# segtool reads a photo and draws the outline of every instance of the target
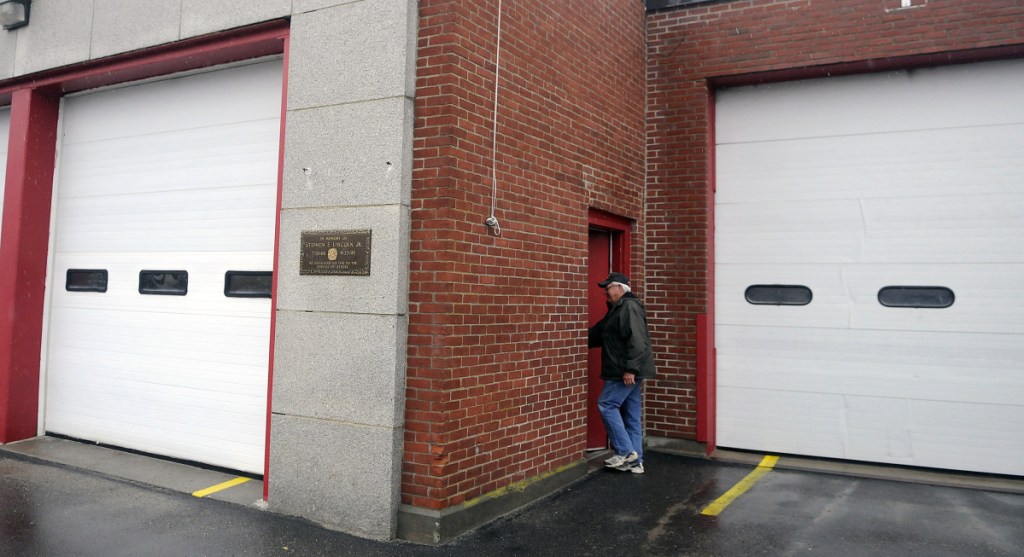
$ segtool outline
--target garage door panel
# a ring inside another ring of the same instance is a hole
[[[173,401],[139,397],[139,392],[127,389],[111,390],[84,390],[80,388],[69,392],[54,389],[52,403],[61,405],[65,410],[48,420],[47,428],[56,432],[71,431],[77,437],[134,449],[184,458],[215,465],[250,471],[262,470],[263,453],[251,450],[251,446],[263,444],[264,430],[245,426],[259,419],[266,420],[265,407],[242,414],[230,405],[225,410],[220,403],[203,404],[197,401],[182,405],[178,399]],[[88,395],[90,401],[88,405],[74,405]],[[193,394],[189,392],[177,392],[178,397]],[[127,414],[135,418],[130,421],[122,419]]]
[[[187,452],[198,462],[244,470],[262,467],[262,457],[248,456],[247,446],[259,440],[255,437],[234,435],[218,437],[211,435],[217,433],[204,428],[196,428],[196,435],[182,435],[178,437],[171,437],[165,434],[156,436],[155,432],[170,431],[161,428],[159,423],[148,422],[130,423],[116,421],[116,425],[111,425],[112,420],[100,420],[88,415],[83,414],[70,424],[80,431],[82,437],[96,442],[120,446],[128,446],[136,450],[157,454],[179,454]],[[226,453],[245,455],[245,460],[237,463],[233,460],[225,461],[222,455]]]
[[[102,294],[91,296],[84,292],[80,299],[70,300],[60,308],[55,308],[54,311],[86,310],[90,312],[83,322],[90,322],[102,327],[108,319],[113,323],[118,323],[122,319],[131,319],[131,313],[159,312],[164,317],[171,318],[176,315],[190,316],[207,314],[210,319],[198,321],[189,325],[187,330],[196,330],[200,332],[223,330],[228,323],[236,333],[250,334],[258,326],[250,324],[245,318],[264,319],[270,300],[261,299],[229,298],[238,304],[234,307],[226,307],[220,313],[212,314],[215,310],[208,308],[184,308],[167,299],[169,296],[141,296],[137,294],[137,280],[132,282],[133,289],[126,288],[125,305],[117,310],[109,310],[109,304],[86,298],[102,298]],[[61,316],[74,319],[74,315],[68,313]],[[216,300],[216,295],[209,296],[211,302]],[[127,332],[132,327],[123,327]],[[132,298],[133,294],[142,300]],[[221,291],[220,298],[225,298]],[[224,319],[213,319],[218,316]]]
[[[56,225],[46,362],[46,431],[261,474],[265,451],[271,299],[226,297],[224,292],[226,271],[272,272],[276,217],[281,69],[280,60],[83,95],[66,100],[56,205]],[[140,271],[187,271],[188,283],[185,295],[140,294]],[[65,279],[68,269],[106,270],[106,292],[66,291]]]
[[[92,423],[98,428],[106,426],[111,432],[103,438],[108,440],[119,432],[130,431],[141,432],[150,428],[151,444],[159,444],[163,438],[169,445],[189,440],[199,446],[215,446],[220,443],[261,442],[262,431],[254,429],[246,430],[237,426],[247,424],[246,415],[197,402],[186,406],[174,401],[133,397],[138,393],[130,390],[122,390],[117,392],[103,391],[88,391],[94,398],[94,404],[89,406],[72,404],[82,398],[72,393],[55,392],[58,401],[65,402],[68,410],[55,420],[53,426],[60,428],[69,427],[78,430],[81,425]],[[126,413],[139,415],[138,419],[129,422],[119,419]],[[220,461],[208,463],[224,465],[231,461],[221,456]],[[96,412],[91,409],[97,405],[109,410]],[[246,451],[248,458],[258,457],[251,451]],[[251,414],[249,418],[254,419],[257,415]],[[95,433],[90,427],[88,434]]]
[[[213,220],[265,218],[268,212],[273,213],[274,207],[268,207],[265,200],[258,194],[266,189],[268,184],[209,188],[188,192],[188,199],[182,199],[181,192],[135,192],[129,195],[67,198],[63,208],[62,225],[78,232],[88,232],[86,224],[107,224],[108,219],[119,219],[115,224],[120,225],[151,221],[155,218],[168,221],[171,216],[190,222],[200,222]],[[102,223],[88,223],[88,218],[101,215],[106,217]]]
[[[1024,264],[994,264],[910,265],[802,265],[737,264],[717,265],[716,288],[716,322],[723,325],[750,325],[919,331],[1024,334]],[[952,306],[944,309],[891,308],[883,306],[877,301],[880,288],[894,285],[942,286],[952,290],[956,298]],[[812,291],[813,301],[805,306],[754,305],[747,302],[743,293],[750,286],[760,284],[803,285]]]
[[[724,241],[717,251],[718,261],[724,264],[737,262],[840,263],[902,263],[1015,262],[1024,263],[1024,244],[1020,240],[1024,233],[1020,218],[1024,213],[1024,192],[1004,194],[881,199],[794,200],[789,201],[718,205],[715,218],[731,224],[727,230],[719,229],[717,237]]]
[[[879,364],[867,370],[856,363],[839,364],[822,362],[819,373],[809,374],[800,370],[816,362],[806,359],[780,359],[768,363],[753,360],[750,356],[735,356],[724,354],[723,363],[734,366],[739,370],[763,375],[762,379],[743,380],[739,386],[731,383],[723,387],[773,390],[783,390],[794,393],[825,394],[844,396],[870,396],[880,392],[892,395],[878,398],[886,400],[908,400],[906,392],[912,393],[914,399],[928,399],[940,402],[955,402],[964,401],[980,404],[1004,404],[1011,407],[1018,406],[1024,387],[1020,381],[1009,379],[979,384],[978,376],[949,376],[944,374],[941,366],[930,366],[922,364],[909,364],[901,368],[890,365]],[[983,374],[987,369],[981,364],[978,371]],[[996,387],[1001,392],[993,392]]]
[[[914,449],[919,461],[925,465],[960,470],[977,470],[979,461],[986,463],[982,471],[1001,474],[1020,475],[1020,467],[1024,454],[1024,446],[1020,439],[1020,433],[1024,427],[1020,406],[1008,406],[943,403],[928,401],[916,401],[914,405]]]
[[[58,308],[53,315],[52,333],[54,337],[53,347],[57,354],[81,350],[91,350],[101,362],[105,354],[130,365],[149,367],[157,361],[177,362],[183,365],[182,373],[186,372],[185,363],[203,369],[229,370],[239,365],[249,366],[247,382],[258,386],[266,384],[266,378],[253,374],[253,367],[267,365],[269,334],[265,315],[248,317],[205,315],[151,311],[132,311],[100,310],[89,308]],[[88,360],[78,359],[75,365],[85,365]]]
[[[141,391],[123,389],[115,392],[94,390],[82,391],[93,398],[90,405],[74,404],[82,398],[75,392],[54,392],[55,400],[68,408],[54,419],[51,425],[59,431],[72,428],[80,438],[85,432],[92,436],[93,430],[82,431],[81,423],[105,424],[112,432],[103,439],[108,440],[119,432],[128,429],[125,424],[130,424],[133,430],[151,428],[152,443],[177,443],[184,439],[191,439],[199,445],[214,445],[226,441],[259,444],[264,432],[256,428],[246,427],[248,423],[259,418],[259,411],[242,412],[242,404],[222,403],[206,403],[200,398],[187,406],[174,401],[158,400],[137,397]],[[226,457],[222,454],[217,461],[207,463],[226,466],[236,457],[252,461],[258,459],[258,453],[247,449],[243,454]],[[179,397],[195,394],[187,390],[173,391],[168,388],[167,392]],[[126,414],[138,415],[137,419],[127,422],[121,418]],[[110,409],[102,411],[93,411],[98,406]],[[100,440],[90,437],[82,437],[94,441]]]
[[[718,385],[716,395],[719,407],[725,406],[729,411],[719,411],[716,426],[716,435],[729,441],[728,447],[759,449],[770,446],[772,451],[794,454],[839,455],[843,452],[843,438],[835,433],[842,430],[843,425],[839,409],[843,403],[842,397],[783,391],[774,391],[767,394],[763,391]],[[807,420],[808,413],[815,416],[813,420]]]
[[[1024,108],[1019,101],[1024,95],[1024,71],[1020,71],[1021,63],[1000,61],[951,67],[930,68],[874,74],[868,79],[858,76],[779,83],[728,90],[729,95],[720,95],[716,101],[716,140],[722,144],[744,141],[763,141],[793,138],[845,136],[923,129],[963,128],[1024,121]]]
[[[1024,406],[1024,376],[1016,371],[1024,354],[1024,337],[1003,338],[993,341],[985,335],[938,335],[916,332],[887,333],[786,329],[764,334],[759,328],[723,328],[717,356],[720,367],[731,372],[719,378],[718,385],[800,392],[815,392],[844,395],[877,395],[889,398],[961,401]]]
[[[794,327],[849,328],[852,309],[849,295],[843,283],[842,270],[836,266],[785,264],[753,264],[743,265],[718,263],[716,267],[716,287],[715,291],[716,323],[720,325],[776,325]],[[803,286],[812,290],[812,300],[810,304],[802,306],[755,305],[747,302],[745,295],[747,288],[754,285],[769,285],[773,284]]]
[[[102,321],[90,319],[91,315],[82,316],[76,324],[73,320],[77,317],[70,312],[54,314],[61,322],[53,331],[61,337],[54,347],[61,350],[72,350],[79,348],[114,351],[124,359],[134,355],[148,361],[152,356],[224,364],[242,361],[251,364],[265,364],[269,352],[265,348],[270,335],[266,331],[260,332],[255,328],[265,324],[265,320],[250,318],[251,323],[240,323],[237,319],[216,321],[199,319],[192,315],[176,314],[162,314],[158,320],[153,318],[154,313],[122,314],[110,319],[114,322],[106,326]],[[65,341],[63,337],[73,337]]]
[[[890,240],[905,238],[917,239],[923,236],[939,233],[948,238],[966,235],[981,234],[972,238],[982,240],[992,237],[1014,237],[1022,231],[1020,217],[1024,212],[1024,192],[980,194],[973,192],[969,195],[903,197],[884,199],[867,199],[862,202],[864,228],[868,237],[878,236]],[[1024,127],[1020,135],[1024,137]]]
[[[1009,61],[908,72],[856,76],[721,91],[716,102],[716,329],[719,445],[821,456],[1024,475],[1024,294],[1024,102],[1024,61]],[[878,300],[879,290],[891,286],[943,287],[954,292],[955,301],[947,308],[884,307]],[[753,305],[744,298],[745,288],[757,284],[801,285],[813,291],[813,300],[806,306]]]
[[[226,128],[186,130],[145,137],[69,145],[61,155],[69,169],[67,190],[62,193],[65,197],[112,195],[149,192],[192,190],[266,183],[269,170],[271,177],[276,170],[277,142],[269,139],[278,131],[277,119],[270,119],[234,124]]]
[[[972,262],[1024,263],[1024,244],[1020,240],[1024,233],[1021,217],[1024,213],[1024,192],[1007,194],[908,198],[881,200],[868,200],[863,203],[865,245],[862,257],[864,262],[897,262],[903,264],[926,263],[930,264]]]
[[[266,416],[262,411],[264,404],[261,398],[266,395],[257,391],[221,393],[200,386],[192,387],[185,385],[165,385],[160,389],[154,389],[147,370],[132,372],[128,369],[123,378],[113,374],[102,376],[96,381],[81,379],[67,381],[67,391],[56,390],[54,394],[59,397],[62,392],[70,396],[68,407],[69,411],[77,406],[72,402],[82,400],[78,393],[89,393],[94,400],[105,400],[104,408],[112,415],[132,407],[136,410],[137,418],[135,422],[173,423],[193,424],[204,421],[203,416],[216,415],[217,421],[206,425],[212,429],[240,434],[260,434],[258,428],[234,427],[247,424],[256,416]],[[91,406],[79,402],[78,408],[87,409]]]
[[[230,298],[224,296],[224,274],[229,270],[270,272],[273,267],[273,255],[270,251],[254,252],[153,252],[84,252],[63,254],[55,258],[54,269],[56,287],[53,293],[54,306],[67,307],[111,309],[111,297],[117,296],[115,309],[123,311],[157,311],[164,313],[206,314],[213,316],[254,316],[265,317],[271,303],[265,298]],[[189,272],[188,295],[182,296],[138,295],[139,273],[143,270],[184,270]],[[69,292],[64,289],[67,269],[102,269],[108,272],[107,293]]]
[[[986,462],[987,473],[1019,474],[1020,460],[1024,455],[1018,436],[1022,426],[1019,407],[925,401],[903,401],[891,399],[782,391],[765,393],[762,389],[720,388],[718,400],[738,409],[719,420],[718,434],[730,439],[730,447],[763,450],[767,446],[779,453],[967,470],[976,469],[979,457]],[[812,420],[806,419],[809,412],[816,417]]]
[[[923,401],[915,405],[917,419],[922,425],[922,431],[916,432],[913,437],[917,454],[930,466],[960,470],[976,470],[978,460],[985,462],[987,472],[1016,475],[1020,475],[1019,469],[1024,453],[1020,439],[1020,432],[1024,430],[1024,423],[1018,406],[989,406],[940,404]]]
[[[934,333],[926,331],[890,331],[750,326],[722,325],[716,338],[716,346],[723,355],[734,349],[738,353],[757,353],[756,357],[768,360],[773,356],[826,362],[847,361],[855,354],[858,360],[874,364],[897,360],[938,365],[949,361],[949,373],[963,374],[963,365],[968,363],[1008,371],[1018,369],[1024,353],[1022,335],[1000,335],[961,333]],[[996,372],[988,375],[999,375],[1004,379],[1023,380],[1022,374],[1000,373]],[[719,383],[725,383],[745,376],[738,374],[727,374],[719,378]],[[838,359],[829,355],[839,353]],[[863,346],[870,346],[872,350],[865,350]]]
[[[724,204],[716,206],[716,219],[737,224],[727,229],[720,227],[717,233],[721,243],[716,242],[716,261],[724,265],[736,262],[783,262],[799,264],[809,262],[856,262],[861,260],[864,240],[858,235],[850,235],[849,231],[862,229],[862,217],[858,200],[841,199],[837,200],[819,200],[798,204],[787,202],[769,202],[758,204]]]
[[[138,252],[142,253],[201,251],[252,251],[273,242],[276,200],[267,200],[266,191],[276,186],[270,184],[251,186],[202,190],[185,194],[179,192],[138,193],[115,199],[107,197],[82,197],[68,199],[62,206],[61,225],[57,231],[58,241],[66,253],[94,250],[95,245],[109,246],[109,252]]]
[[[1003,230],[971,235],[970,230],[959,236],[950,235],[944,238],[939,234],[918,238],[875,238],[868,240],[838,232],[806,226],[799,232],[766,232],[762,233],[738,232],[721,236],[725,240],[733,242],[715,250],[722,253],[723,265],[743,260],[758,263],[786,262],[792,264],[804,264],[820,262],[841,264],[848,263],[897,263],[905,259],[908,263],[954,263],[965,262],[990,263],[998,261],[999,254],[1005,254],[1008,262],[1024,262],[1024,248],[1014,234],[1024,235],[1024,228],[1018,232]],[[787,252],[783,255],[774,254],[780,246],[785,246]],[[926,249],[941,241],[941,249]],[[798,241],[798,236],[803,236],[803,241]],[[985,243],[985,247],[979,247],[979,243]]]
[[[72,98],[82,109],[65,115],[63,122],[65,144],[69,145],[127,137],[144,137],[178,130],[212,128],[255,120],[272,120],[280,117],[281,65],[280,61],[272,63],[263,62],[217,71],[177,77],[131,87],[126,87]],[[163,109],[158,111],[153,110],[154,99],[158,99]],[[273,99],[264,94],[245,95],[238,92],[267,92]]]
[[[112,219],[108,224],[85,229],[80,236],[69,230],[58,233],[60,239],[66,239],[70,249],[81,251],[92,250],[90,242],[102,242],[112,245],[112,251],[150,253],[157,250],[172,253],[202,251],[221,252],[235,250],[251,250],[261,241],[273,240],[274,230],[259,218],[236,215],[219,217],[214,211],[208,211],[203,219],[196,215],[191,218],[175,219],[173,213],[157,215],[149,222],[122,222],[124,233],[118,232],[116,219]],[[273,216],[273,209],[259,212]],[[146,246],[152,246],[154,250],[146,250]],[[172,243],[173,247],[166,247],[167,243]]]
[[[110,351],[89,347],[73,347],[60,357],[52,360],[55,365],[72,366],[81,361],[88,361],[96,366],[87,380],[96,383],[117,383],[159,385],[206,390],[212,392],[227,391],[225,398],[240,396],[263,398],[266,394],[264,386],[254,384],[246,379],[251,373],[250,364],[243,361],[219,362],[181,358],[161,358],[159,362],[148,361],[145,367],[134,366],[122,359],[110,357]]]
[[[1024,339],[1024,265],[1012,264],[988,264],[974,265],[956,264],[941,267],[909,265],[902,270],[889,265],[878,268],[854,268],[847,273],[846,282],[855,308],[851,313],[850,328],[897,331],[905,331],[983,333],[1018,336]],[[893,285],[920,285],[947,287],[955,294],[953,306],[941,309],[890,308],[882,306],[877,299],[878,289]]]
[[[716,161],[720,170],[715,176],[719,187],[716,197],[719,203],[776,202],[858,198],[883,198],[963,196],[966,190],[973,195],[1003,194],[1020,178],[1017,162],[1024,152],[1019,140],[1024,122],[975,128],[855,137],[818,138],[794,141],[750,142],[718,146]],[[729,185],[755,182],[759,185],[744,195]]]

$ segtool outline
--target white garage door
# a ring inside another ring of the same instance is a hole
[[[270,299],[265,297],[227,297],[225,284],[228,271],[270,273],[273,263],[282,77],[282,63],[278,60],[92,93],[64,100],[63,133],[60,147],[46,368],[46,431],[138,450],[257,473],[263,473],[268,378]],[[230,293],[265,294],[269,275],[231,274]]]
[[[716,298],[718,445],[727,447],[1024,476],[1024,101],[1024,61],[1009,61],[777,84],[720,91],[717,97]]]
[[[8,152],[10,120],[10,113],[9,109],[0,109],[0,219],[2,219],[6,179],[6,169]]]

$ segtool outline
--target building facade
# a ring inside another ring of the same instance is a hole
[[[599,228],[605,245],[604,274],[608,273],[610,243],[632,238],[628,253],[616,257],[643,261],[644,9],[640,3],[441,2],[437,11],[421,3],[420,38],[414,155],[409,325],[402,531],[423,532],[430,524],[484,519],[489,506],[501,507],[507,503],[487,496],[514,484],[525,489],[541,477],[552,485],[580,477],[587,433],[588,295],[603,297],[588,274],[588,253]],[[643,266],[632,266],[637,284],[642,286]],[[482,224],[492,215],[498,220],[495,228]],[[481,518],[447,519],[454,514]]]
[[[813,1],[698,2],[648,1],[647,299],[660,347],[660,366],[678,372],[648,388],[648,434],[655,438],[695,437],[707,445],[866,461],[1019,475],[1024,442],[1015,432],[1023,420],[1020,339],[1019,289],[999,285],[1020,276],[1021,145],[1020,106],[1024,9],[1018,2],[892,1],[817,2]]]
[[[194,1],[34,0],[28,25],[0,33],[0,131],[6,169],[0,258],[0,443],[49,433],[262,475],[268,508],[366,537],[437,543],[582,477],[587,451],[607,446],[595,403],[600,354],[586,349],[586,330],[605,310],[596,282],[612,270],[627,272],[647,307],[660,375],[644,389],[649,444],[722,447],[1016,475],[1021,475],[1024,386],[1020,378],[1021,293],[992,279],[1021,275],[1021,175],[1024,9],[1013,1],[730,1],[342,0]],[[972,446],[963,459],[943,457],[951,446]]]

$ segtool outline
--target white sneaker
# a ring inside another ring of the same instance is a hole
[[[617,468],[628,463],[635,462],[638,458],[638,454],[634,451],[626,455],[615,455],[605,461],[605,467]]]
[[[630,472],[634,474],[642,474],[645,472],[644,467],[642,462],[633,462],[631,463],[626,463],[615,468],[616,470],[624,472]]]

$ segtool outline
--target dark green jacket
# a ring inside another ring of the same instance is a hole
[[[588,340],[589,347],[602,347],[602,378],[621,381],[625,372],[632,372],[640,379],[649,379],[654,377],[656,373],[644,305],[633,293],[626,293],[617,303],[609,305],[609,311],[602,320],[589,329]]]

